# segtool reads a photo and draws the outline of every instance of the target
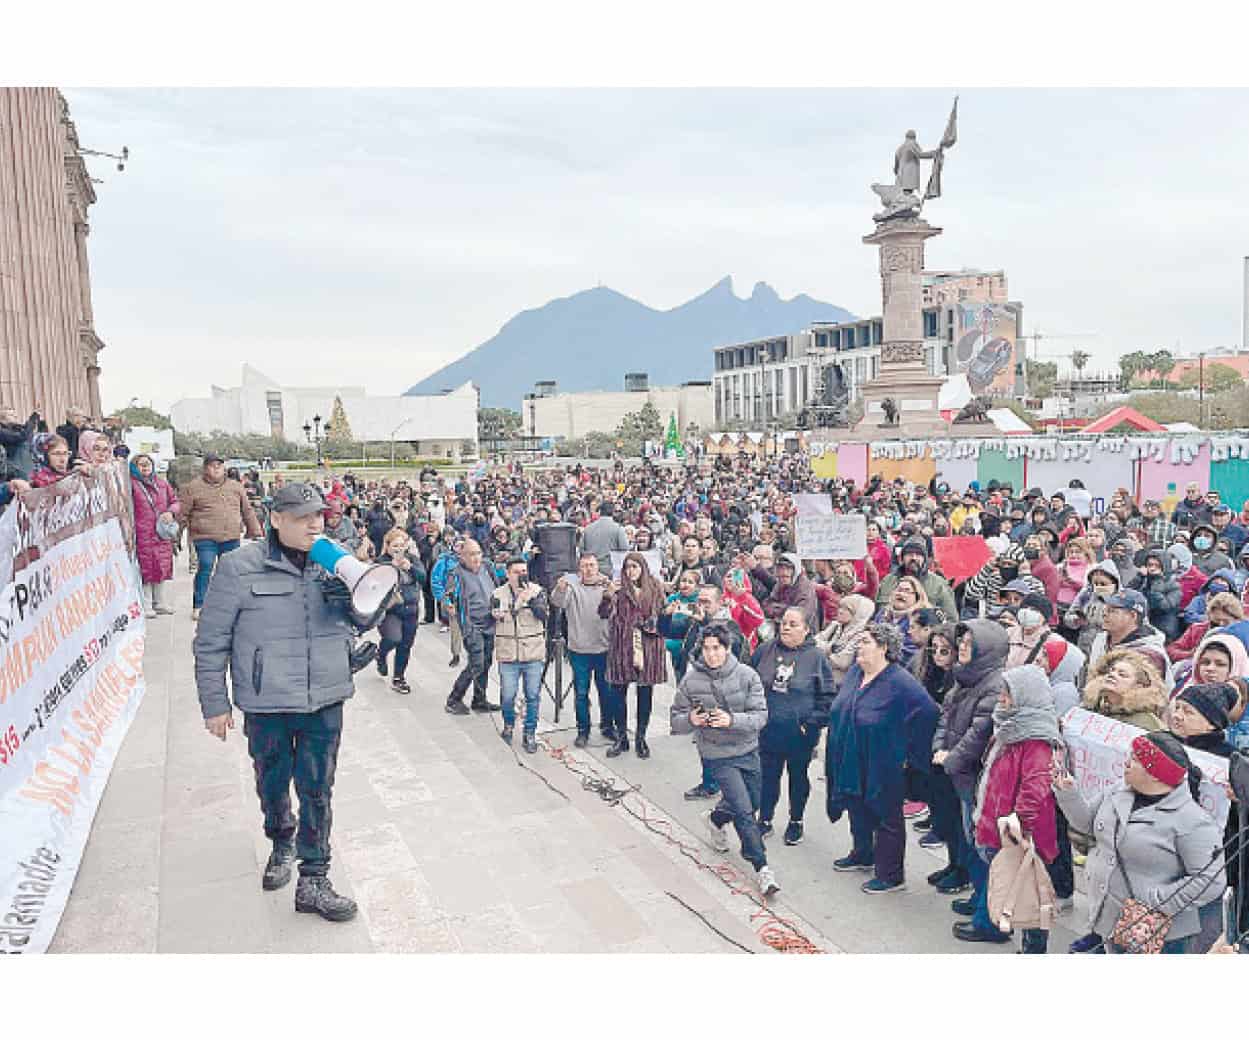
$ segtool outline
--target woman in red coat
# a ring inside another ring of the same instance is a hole
[[[654,686],[666,681],[666,657],[664,640],[658,629],[658,616],[665,603],[664,588],[650,573],[645,559],[640,553],[630,552],[625,556],[619,581],[613,581],[604,594],[599,606],[599,616],[609,620],[609,644],[607,654],[607,680],[612,689],[612,707],[617,741],[606,753],[612,758],[629,749],[627,729],[627,693],[630,683],[637,683],[637,726],[635,744],[638,758],[649,758],[650,750],[645,738],[651,712]]]
[[[1058,855],[1056,804],[1051,787],[1054,752],[1062,746],[1052,692],[1046,675],[1037,665],[1024,665],[1004,672],[1005,686],[993,715],[994,731],[979,781],[975,812],[976,853],[989,863],[1006,840],[1031,840],[1039,857],[1049,865]],[[952,929],[956,938],[971,942],[1009,942],[988,916],[987,883],[973,895],[974,910],[971,922],[957,922]],[[1022,945],[1023,953],[1042,954],[1047,950],[1048,930],[1024,929]]]
[[[137,553],[147,606],[147,617],[172,614],[175,610],[164,601],[163,584],[173,578],[173,541],[161,538],[156,531],[158,523],[170,523],[180,510],[176,494],[170,484],[156,474],[152,457],[141,453],[130,460]]]

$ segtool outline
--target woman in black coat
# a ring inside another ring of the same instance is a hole
[[[779,637],[760,645],[750,663],[761,678],[768,706],[768,720],[760,734],[761,790],[759,821],[763,837],[771,833],[773,813],[779,800],[781,775],[788,770],[789,822],[783,835],[786,846],[802,842],[804,809],[810,793],[809,767],[822,728],[826,723],[836,686],[829,657],[816,645],[802,609],[789,607],[780,618]]]
[[[420,617],[421,586],[424,582],[424,570],[409,554],[410,541],[406,532],[399,528],[392,528],[383,538],[378,563],[392,563],[399,570],[398,601],[389,608],[380,626],[381,641],[376,664],[379,675],[388,675],[388,657],[394,650],[393,676],[390,687],[397,693],[408,694],[412,690],[404,678]]]

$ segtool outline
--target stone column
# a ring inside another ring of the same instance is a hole
[[[943,231],[918,218],[901,218],[882,222],[873,234],[863,237],[864,243],[878,246],[882,293],[883,334],[879,376],[861,388],[865,415],[859,431],[871,437],[921,436],[945,430],[936,402],[943,378],[928,375],[925,360],[922,301],[925,241]],[[887,397],[892,398],[900,410],[898,427],[880,427],[884,417],[880,404]]]

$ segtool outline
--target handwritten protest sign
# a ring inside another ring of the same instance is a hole
[[[975,536],[950,536],[932,538],[934,559],[940,573],[951,583],[973,577],[993,555],[993,551],[983,538]]]
[[[25,494],[0,517],[0,836],[0,953],[44,952],[51,942],[75,878],[95,814],[115,758],[143,696],[144,617],[130,545],[133,520],[128,479],[120,461]]]
[[[866,517],[861,514],[830,514],[826,515],[800,514],[795,519],[796,544],[799,557],[803,559],[845,559],[858,560],[866,557]]]
[[[1117,786],[1122,782],[1131,742],[1146,731],[1077,707],[1069,710],[1062,718],[1062,734],[1069,751],[1072,773],[1083,796],[1090,803],[1103,792]],[[1228,764],[1225,760],[1192,748],[1187,748],[1189,758],[1202,773],[1198,800],[1221,827],[1225,826],[1230,802],[1225,787],[1228,781]]]

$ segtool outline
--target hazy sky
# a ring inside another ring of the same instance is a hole
[[[875,252],[859,240],[873,228],[871,182],[891,180],[892,153],[909,126],[932,148],[941,135],[952,96],[948,91],[820,90],[443,90],[67,90],[83,146],[110,151],[129,145],[132,163],[119,175],[107,160],[90,160],[99,184],[90,243],[97,330],[108,346],[102,357],[105,406],[115,408],[135,396],[162,409],[181,396],[206,396],[210,384],[235,385],[244,360],[289,384],[362,383],[373,393],[396,393],[491,336],[513,314],[601,282],[657,308],[672,307],[731,274],[740,296],[762,279],[786,298],[803,291],[865,316],[881,308]],[[946,232],[928,244],[929,268],[1005,268],[1029,332],[1098,334],[1042,344],[1042,352],[1088,348],[1099,370],[1127,350],[1165,346],[1189,352],[1240,340],[1242,258],[1248,251],[1249,91],[982,90],[961,93],[958,144],[946,160],[943,198],[929,204],[924,215]]]

